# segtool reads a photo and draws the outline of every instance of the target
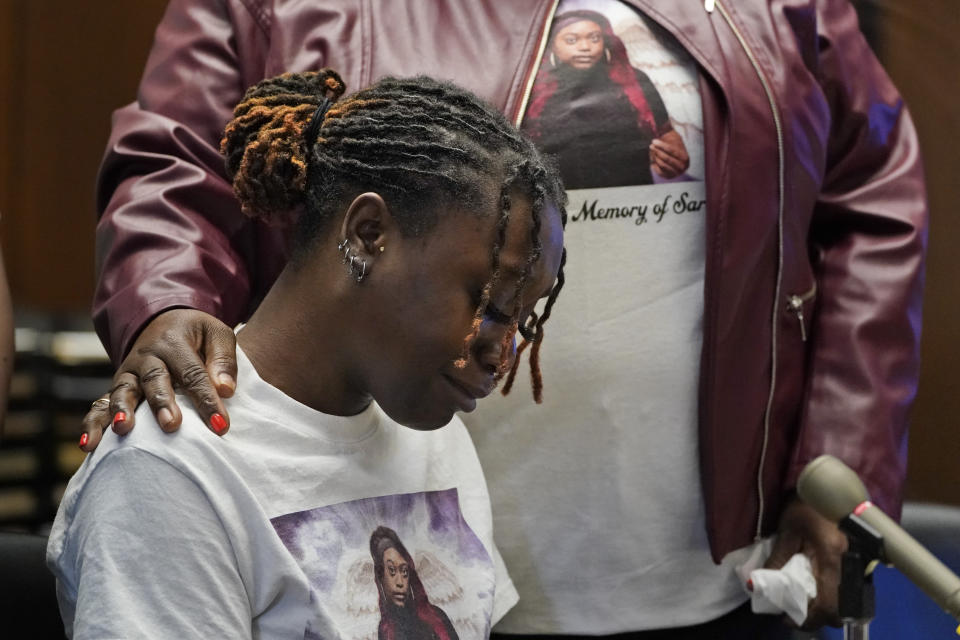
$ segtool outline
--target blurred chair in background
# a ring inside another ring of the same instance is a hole
[[[112,379],[112,368],[88,318],[50,313],[10,312],[9,297],[0,264],[0,349],[4,353],[0,381],[4,405],[10,390],[5,427],[0,440],[0,638],[20,639],[61,640],[65,637],[55,595],[55,580],[45,564],[46,538],[66,482],[86,456],[77,448],[80,420],[99,390]]]
[[[11,382],[4,436],[0,442],[0,530],[44,534],[49,530],[66,482],[83,460],[84,455],[77,445],[82,417],[90,405],[91,399],[99,396],[102,388],[109,387],[113,369],[87,317],[48,313],[32,313],[19,309],[15,315],[15,365]]]
[[[14,337],[12,304],[2,255],[0,251],[0,442],[2,442],[4,431],[4,419],[7,403],[8,391],[14,365]]]
[[[65,636],[55,594],[55,579],[46,567],[45,560],[46,536],[28,534],[0,532],[0,636],[13,639],[62,640]]]

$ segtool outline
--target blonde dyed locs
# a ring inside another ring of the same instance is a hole
[[[245,214],[276,224],[287,225],[296,219],[302,207],[307,186],[308,150],[303,136],[320,101],[338,99],[346,87],[337,73],[326,69],[318,72],[288,73],[262,81],[248,90],[234,111],[234,118],[226,127],[221,146],[228,174],[232,178],[234,190]]]
[[[484,288],[458,363],[464,366],[487,310],[491,288],[500,280],[500,255],[510,217],[513,194],[519,193],[531,201],[530,247],[523,275],[517,283],[514,308],[506,325],[516,329],[521,303],[519,295],[542,250],[539,239],[540,219],[548,201],[557,205],[565,222],[565,194],[556,168],[496,110],[460,87],[423,76],[408,79],[386,78],[367,88],[344,98],[345,85],[334,71],[327,69],[316,72],[290,73],[267,79],[248,90],[227,127],[221,147],[237,195],[246,214],[283,224],[297,220],[293,235],[294,260],[303,255],[349,198],[366,191],[375,191],[385,198],[402,234],[415,236],[429,232],[442,215],[470,210],[480,217],[498,209],[497,235],[491,250],[492,277]],[[499,203],[489,201],[490,185],[500,181]],[[529,331],[540,336],[531,352],[538,352],[543,328],[535,325]],[[506,350],[497,376],[506,374],[510,350]],[[562,274],[547,303],[551,307],[562,284]],[[534,381],[540,380],[539,367],[531,371]],[[332,103],[324,112],[316,107]],[[317,115],[323,122],[310,124]],[[539,319],[550,316],[547,308]],[[513,339],[508,330],[505,342]]]

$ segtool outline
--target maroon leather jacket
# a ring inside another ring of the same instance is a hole
[[[700,391],[701,466],[709,535],[715,559],[771,530],[802,466],[820,453],[835,454],[861,473],[876,504],[897,517],[905,468],[907,413],[916,392],[926,209],[916,133],[902,101],[861,38],[851,6],[838,0],[668,0],[627,0],[671,32],[699,63],[704,114],[707,199],[706,292]],[[384,75],[427,74],[456,81],[517,118],[523,111],[556,0],[479,1],[363,0],[173,0],[160,24],[136,102],[117,111],[99,181],[98,286],[93,309],[97,330],[117,362],[147,321],[169,307],[195,307],[234,324],[247,316],[280,272],[287,253],[282,234],[242,216],[225,177],[217,140],[246,86],[283,71],[334,67],[355,90]]]

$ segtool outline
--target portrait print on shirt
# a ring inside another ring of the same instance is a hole
[[[275,517],[270,522],[311,582],[311,598],[320,604],[345,640],[462,640],[487,638],[495,591],[494,563],[480,541],[463,518],[456,488],[446,490],[366,498]],[[304,638],[320,638],[308,625]]]
[[[669,110],[654,78],[668,90],[671,100],[679,85],[661,71],[676,63],[674,52],[663,48],[660,34],[638,14],[618,3],[608,7],[596,2],[580,3],[567,1],[561,4],[552,23],[547,47],[530,96],[523,128],[545,151],[558,157],[567,188],[572,189],[651,184],[656,176],[663,179],[674,179],[685,175],[691,164],[683,134],[673,122],[688,124]],[[619,34],[607,14],[598,10],[604,8],[614,14]],[[644,68],[654,71],[653,78]]]
[[[617,226],[633,225],[650,234],[655,227],[682,225],[679,216],[703,217],[705,205],[702,111],[696,65],[684,48],[656,23],[618,0],[562,0],[556,11],[545,50],[527,103],[522,128],[540,147],[557,159],[571,200],[567,209],[572,223],[611,223]]]

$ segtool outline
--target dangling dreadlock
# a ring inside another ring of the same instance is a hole
[[[491,292],[500,280],[500,256],[510,219],[513,194],[518,192],[531,201],[530,248],[523,271],[516,284],[513,310],[508,320],[497,378],[510,372],[503,393],[511,387],[521,352],[531,343],[531,372],[535,400],[542,401],[542,379],[539,367],[539,348],[543,338],[543,326],[564,283],[563,265],[541,316],[532,315],[526,327],[520,328],[521,292],[542,250],[539,238],[542,213],[549,201],[559,208],[565,226],[565,194],[556,168],[496,110],[461,88],[422,76],[408,79],[388,78],[341,100],[346,87],[337,72],[327,69],[316,72],[288,73],[262,81],[247,91],[227,127],[220,147],[244,213],[280,225],[297,224],[292,260],[299,260],[347,196],[377,190],[389,205],[403,235],[418,236],[433,228],[440,214],[455,204],[472,211],[489,211],[484,186],[490,178],[501,178],[497,232],[491,254],[492,276],[484,287],[457,365],[466,366],[473,343],[488,312]],[[525,336],[511,370],[508,366],[515,331]],[[436,206],[422,207],[425,198]]]

